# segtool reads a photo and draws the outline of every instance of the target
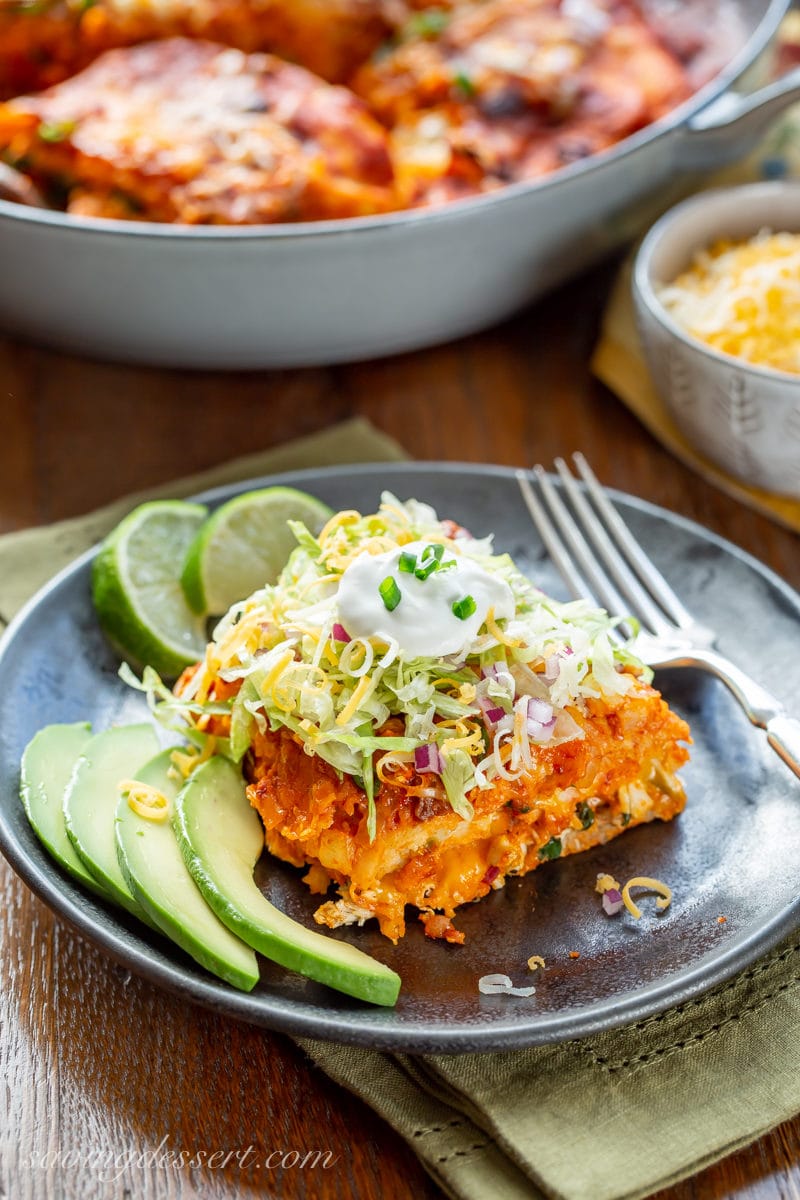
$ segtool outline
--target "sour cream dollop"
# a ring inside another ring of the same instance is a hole
[[[446,547],[442,562],[455,561],[455,566],[434,571],[424,580],[399,569],[401,554],[413,554],[421,562],[430,543],[418,541],[375,556],[363,552],[345,570],[340,580],[337,600],[338,618],[351,637],[373,637],[387,641],[394,639],[405,657],[438,657],[458,652],[475,639],[491,607],[496,618],[511,618],[515,610],[513,594],[507,583],[483,568],[474,560]],[[400,600],[390,612],[380,593],[381,584],[391,576],[400,591]],[[454,613],[453,606],[469,597],[475,602],[475,611],[462,620]]]

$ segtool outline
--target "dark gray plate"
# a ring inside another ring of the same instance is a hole
[[[468,935],[464,948],[428,941],[415,919],[397,948],[368,927],[336,933],[393,966],[404,984],[396,1010],[376,1010],[263,961],[261,982],[252,994],[241,994],[210,976],[166,941],[80,891],[47,857],[28,826],[18,798],[18,763],[25,743],[44,723],[90,719],[96,728],[143,717],[142,699],[117,680],[117,662],[96,627],[89,594],[90,554],[59,575],[16,619],[0,645],[0,848],[21,876],[49,906],[121,962],[158,984],[220,1012],[274,1029],[382,1048],[447,1052],[503,1049],[582,1036],[645,1017],[698,994],[752,962],[800,922],[800,786],[719,683],[694,672],[664,673],[656,680],[672,705],[690,721],[694,738],[692,760],[684,773],[690,802],[677,821],[635,829],[604,848],[551,864],[458,912],[458,924]],[[720,647],[790,706],[800,692],[800,597],[759,563],[694,524],[622,494],[616,497],[625,520],[700,620],[720,630]],[[310,490],[336,508],[374,509],[383,488],[428,501],[479,535],[495,531],[497,548],[509,551],[536,582],[559,597],[565,594],[526,515],[513,474],[502,468],[449,464],[378,465],[293,473],[268,480]],[[602,869],[624,880],[640,873],[658,877],[673,886],[674,904],[660,917],[646,898],[642,920],[604,917],[593,884]],[[311,926],[315,904],[293,868],[262,859],[258,878],[271,900]],[[508,972],[518,984],[532,981],[524,965],[532,953],[544,956],[548,970],[536,973],[537,993],[531,999],[479,996],[476,980],[486,972]],[[205,498],[216,504],[248,485],[216,491]]]

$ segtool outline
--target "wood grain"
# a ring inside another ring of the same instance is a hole
[[[590,377],[586,366],[612,273],[606,266],[482,336],[418,354],[326,370],[237,374],[174,372],[98,364],[0,339],[0,531],[83,512],[117,496],[314,430],[351,415],[365,416],[420,458],[528,464],[583,448],[603,480],[692,518],[743,546],[800,588],[800,539],[716,491],[663,451],[618,401]],[[217,1017],[157,990],[111,962],[50,913],[3,863],[0,867],[0,1090],[0,1196],[21,1200],[182,1200],[190,1198],[280,1197],[286,1200],[433,1200],[440,1195],[403,1143],[360,1102],[318,1074],[288,1040]],[[800,1120],[796,1120],[668,1193],[675,1200],[771,1200],[800,1196]],[[230,1152],[227,1163],[184,1168],[129,1157],[160,1149],[160,1153]],[[332,1151],[333,1166],[255,1168],[271,1151]],[[51,1166],[57,1150],[73,1155],[72,1166]]]

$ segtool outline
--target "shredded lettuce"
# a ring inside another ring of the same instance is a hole
[[[321,548],[318,540],[310,532],[304,523],[296,520],[289,520],[288,524],[299,546],[314,560],[318,560],[321,554]]]
[[[442,779],[448,799],[454,811],[465,820],[470,820],[474,813],[473,807],[466,794],[475,785],[475,774],[473,761],[464,750],[456,749],[446,756],[442,773]]]
[[[309,755],[316,755],[358,783],[365,793],[370,837],[376,832],[376,756],[412,751],[435,742],[442,762],[441,776],[424,776],[464,820],[473,816],[469,792],[519,775],[508,772],[493,746],[499,710],[507,723],[502,742],[511,744],[513,763],[528,763],[543,739],[514,717],[525,697],[545,702],[553,711],[552,743],[583,736],[571,714],[594,696],[617,696],[649,676],[630,648],[617,637],[616,621],[584,600],[561,603],[546,596],[518,570],[510,555],[493,553],[491,538],[478,539],[441,521],[430,506],[385,493],[377,514],[339,513],[317,538],[300,522],[289,522],[298,544],[276,583],[237,603],[218,624],[202,672],[240,686],[234,700],[196,702],[190,694],[176,698],[149,667],[140,681],[125,667],[120,674],[146,695],[152,712],[163,725],[194,736],[198,719],[206,715],[230,716],[230,736],[225,751],[238,763],[248,750],[257,729],[290,730]],[[459,653],[443,657],[405,657],[402,646],[376,637],[345,640],[337,607],[338,580],[356,556],[414,542],[446,545],[448,556],[464,555],[508,584],[515,604],[511,619],[485,623]]]
[[[153,717],[167,731],[178,734],[202,749],[210,739],[214,739],[214,751],[225,757],[233,758],[230,738],[211,734],[197,728],[192,719],[194,716],[206,714],[227,715],[231,714],[231,702],[207,702],[199,703],[193,700],[183,700],[175,696],[152,667],[145,667],[140,681],[127,663],[123,662],[118,671],[119,677],[129,686],[145,694],[148,706]]]

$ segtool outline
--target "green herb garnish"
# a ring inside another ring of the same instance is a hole
[[[452,610],[455,616],[461,620],[465,620],[475,613],[477,606],[475,600],[470,594],[452,603]]]
[[[444,551],[444,546],[441,544],[429,544],[425,548],[421,555],[414,573],[417,578],[423,581],[427,579],[432,573],[439,569],[440,564]]]
[[[561,839],[557,837],[553,837],[539,849],[538,855],[541,860],[551,860],[559,858],[562,852],[562,844]]]
[[[400,556],[398,565],[400,572],[414,574],[417,567],[417,557],[409,551],[403,551]]]
[[[584,830],[588,829],[594,824],[595,818],[593,810],[587,802],[580,802],[576,807],[576,814],[579,819]]]
[[[454,77],[454,85],[462,94],[465,98],[471,98],[475,96],[477,92],[475,85],[469,77],[464,72],[460,71]]]
[[[445,29],[449,21],[449,13],[443,9],[434,8],[421,12],[410,18],[403,27],[401,37],[405,40],[416,38],[434,38]]]
[[[58,143],[67,139],[75,129],[75,123],[70,121],[63,122],[41,122],[38,127],[37,132],[39,138],[44,141],[50,143]]]
[[[388,576],[379,584],[379,593],[387,610],[391,612],[399,605],[402,597],[399,587],[397,583],[392,576]]]

